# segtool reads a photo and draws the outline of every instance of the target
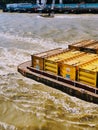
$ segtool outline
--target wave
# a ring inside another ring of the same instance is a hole
[[[64,44],[60,44],[56,42],[55,42],[51,39],[50,38],[46,39],[44,39],[40,37],[35,38],[29,37],[20,36],[16,35],[13,35],[9,33],[0,33],[0,37],[11,40],[12,41],[14,42],[12,43],[16,46],[18,46],[13,43],[16,42],[14,43],[20,42],[17,44],[21,45],[19,44],[23,44],[28,48],[29,46],[29,51],[31,47],[32,49],[32,45],[35,49],[38,49],[38,45],[39,46],[41,47],[39,49],[43,48],[42,49],[44,48],[44,50],[51,49],[59,47],[66,48],[68,44],[68,42],[65,42],[65,46]],[[28,42],[28,46],[27,44]],[[48,45],[50,46],[47,46]]]

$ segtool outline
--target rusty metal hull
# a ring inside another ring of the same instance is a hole
[[[31,67],[31,61],[26,61],[28,62],[25,62],[21,64],[17,67],[18,72],[22,74],[24,76],[28,78],[30,78],[37,81],[45,84],[49,86],[60,90],[72,96],[74,96],[83,100],[94,103],[98,104],[98,89],[78,82],[66,79],[60,76],[57,76],[50,73],[48,73],[44,71],[35,69],[36,68]]]

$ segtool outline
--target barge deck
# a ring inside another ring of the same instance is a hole
[[[92,87],[88,85],[86,85],[82,83],[75,81],[70,80],[66,78],[64,78],[60,76],[49,73],[42,70],[39,70],[31,66],[31,61],[26,61],[28,62],[25,62],[19,65],[17,69],[18,69],[18,72],[22,74],[24,76],[28,78],[30,78],[37,81],[47,85],[54,88],[61,90],[61,91],[66,93],[72,96],[74,96],[83,100],[94,103],[98,104],[98,88]]]

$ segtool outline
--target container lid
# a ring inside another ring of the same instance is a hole
[[[63,62],[65,64],[76,66],[79,66],[85,63],[95,59],[96,58],[98,58],[98,55],[96,54],[88,53],[84,53],[86,54],[73,58]]]
[[[73,50],[69,50],[69,51],[56,55],[46,59],[56,62],[58,62],[69,59],[73,57],[80,56],[78,55],[83,55],[85,53],[83,52]]]
[[[80,68],[93,71],[96,72],[98,72],[98,58],[88,63],[81,66]]]

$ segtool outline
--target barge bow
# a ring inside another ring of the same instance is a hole
[[[98,104],[98,89],[84,84],[80,83],[76,81],[74,81],[64,78],[60,76],[54,75],[50,73],[44,72],[46,71],[39,70],[35,68],[31,67],[31,61],[26,61],[28,62],[25,62],[19,65],[17,69],[18,69],[18,72],[22,74],[24,76],[28,78],[30,78],[37,81],[47,85],[54,88],[58,89],[72,96],[74,96],[83,100],[94,103]]]

